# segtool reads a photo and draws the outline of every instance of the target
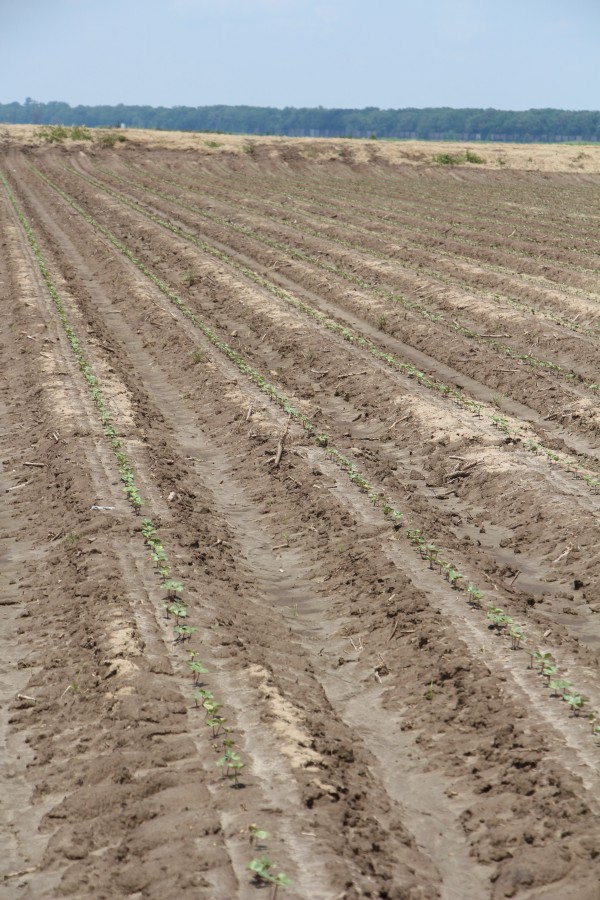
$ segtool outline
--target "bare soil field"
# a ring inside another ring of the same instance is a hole
[[[482,165],[434,166],[432,145],[132,134],[113,148],[89,142],[47,147],[29,133],[8,130],[0,142],[0,489],[1,629],[0,898],[265,898],[429,900],[597,900],[600,880],[600,561],[597,537],[600,477],[600,183],[597,148],[501,148]]]

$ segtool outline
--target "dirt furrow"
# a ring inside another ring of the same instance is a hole
[[[57,617],[48,625],[28,597],[36,659],[45,665],[30,683],[40,699],[8,726],[32,732],[41,796],[52,796],[51,835],[42,872],[60,878],[61,895],[254,896],[247,872],[249,823],[269,831],[267,854],[293,878],[290,897],[470,898],[596,896],[598,830],[596,744],[583,715],[571,714],[527,656],[442,576],[346,475],[332,455],[264,395],[215,336],[217,328],[349,454],[354,454],[373,485],[405,499],[405,530],[418,521],[462,570],[465,581],[485,577],[486,602],[504,606],[530,635],[532,650],[546,646],[575,686],[595,699],[598,675],[593,600],[598,571],[592,542],[598,507],[587,486],[566,476],[564,466],[524,451],[519,441],[394,373],[381,361],[279,301],[275,295],[97,191],[66,177],[62,184],[145,262],[142,269],[13,156],[10,177],[102,378],[177,572],[183,575],[191,618],[200,630],[192,639],[245,764],[237,790],[217,772],[223,725],[212,738],[194,701],[185,645],[174,643],[135,517],[125,506],[90,518],[89,492],[114,496],[119,487],[85,395],[65,393],[57,439],[49,428],[59,414],[40,405],[47,430],[40,448],[54,462],[49,490],[59,519],[46,583],[37,568],[35,586]],[[260,272],[269,257],[165,206],[174,223],[196,228]],[[300,266],[290,281],[307,298],[339,313],[339,293],[323,298]],[[37,343],[29,308],[13,306],[24,326],[21,347]],[[178,291],[208,325],[205,332],[172,299]],[[30,397],[38,397],[39,374],[30,366],[25,377]],[[199,266],[200,282],[180,283],[191,262]],[[51,152],[40,161],[51,177],[61,181]],[[82,463],[72,451],[75,439],[86,447]],[[10,293],[18,305],[23,294],[14,278]],[[362,334],[379,334],[354,315]],[[582,441],[569,422],[564,439]],[[52,369],[57,386],[66,356]],[[79,774],[74,785],[71,760],[77,758]],[[68,757],[58,762],[59,739]],[[12,266],[24,253],[13,247]],[[27,484],[20,495],[33,504]]]
[[[558,615],[560,609],[564,609],[566,616],[559,616],[563,628],[582,636],[594,648],[597,643],[596,630],[587,618],[589,614],[586,610],[586,596],[590,596],[587,592],[581,598],[584,602],[582,606],[578,604],[571,608],[563,606],[566,599],[572,601],[576,598],[569,592],[569,582],[581,574],[575,569],[576,574],[573,573],[572,565],[579,566],[577,560],[586,552],[582,549],[588,542],[587,536],[591,533],[581,510],[574,512],[569,528],[569,532],[578,544],[577,555],[570,555],[570,550],[566,555],[565,562],[569,575],[563,576],[562,585],[556,585],[556,589],[550,586],[547,579],[556,580],[556,574],[552,573],[555,563],[549,571],[550,561],[555,557],[565,558],[562,552],[565,546],[549,545],[547,539],[540,531],[539,538],[543,543],[537,552],[533,541],[534,535],[526,530],[520,532],[520,554],[526,548],[530,560],[527,566],[527,574],[521,573],[521,563],[508,547],[504,531],[497,527],[507,519],[507,509],[499,506],[497,519],[493,522],[483,521],[476,507],[481,500],[481,491],[482,479],[475,477],[472,494],[472,505],[469,510],[468,497],[462,491],[462,500],[459,504],[459,509],[452,503],[448,504],[451,510],[445,530],[440,531],[440,536],[446,544],[458,550],[461,544],[457,540],[453,525],[462,523],[462,517],[465,512],[468,521],[472,521],[474,515],[478,527],[472,529],[472,534],[465,535],[465,548],[469,547],[471,557],[478,561],[477,565],[483,568],[488,573],[505,571],[505,576],[511,582],[516,573],[520,573],[520,603],[533,603],[530,592],[535,596],[544,596],[544,602],[550,604],[547,613],[537,613],[544,615]],[[431,513],[427,511],[431,503],[418,489],[410,503],[412,515],[419,515],[419,524],[427,523],[431,518]],[[428,433],[422,433],[420,438],[410,451],[415,471],[432,469],[430,463],[426,463],[422,448],[428,445]],[[376,457],[379,467],[386,464],[394,469],[403,464],[403,455],[388,455]],[[487,532],[496,534],[495,541],[490,544],[486,541],[487,547],[485,552],[478,550],[482,543],[477,534],[477,528],[483,528]],[[495,475],[492,490],[497,491],[500,497],[506,495],[506,490],[498,491],[497,484],[505,480],[506,476],[502,474],[503,466],[499,465],[499,472]],[[537,517],[544,517],[544,491],[542,490],[539,501],[529,508],[538,510]],[[509,518],[518,517],[520,513],[517,497],[511,500]],[[348,415],[348,391],[343,405],[337,403],[337,413]],[[454,453],[465,453],[466,446],[459,441],[454,447]],[[531,474],[534,480],[531,485],[539,481],[541,473],[538,467]],[[491,473],[488,465],[483,476],[484,484],[490,481]],[[382,413],[374,410],[384,425],[389,411]],[[412,433],[419,420],[412,414],[410,428]],[[372,465],[372,451],[367,456],[366,466]],[[540,550],[546,559],[540,558],[532,565],[532,558],[539,557]],[[572,615],[579,616],[583,613],[584,618],[581,624],[579,619],[573,619]],[[560,523],[553,529],[558,538],[560,531]],[[404,483],[400,482],[396,490],[406,490]],[[438,476],[442,484],[445,476],[442,469]],[[587,514],[594,514],[595,507],[592,503]],[[490,566],[489,557],[490,549],[493,553],[493,562]],[[347,426],[341,424],[340,435],[343,439],[343,431]],[[359,430],[360,426],[356,426],[356,435],[362,440]],[[523,482],[521,489],[530,493]],[[564,516],[562,512],[560,521],[564,526]],[[573,489],[569,487],[568,492],[574,497]],[[336,412],[336,403],[329,408]],[[473,429],[467,424],[467,434]],[[369,429],[373,427],[373,421],[371,417]],[[415,489],[414,482],[410,487],[414,493]],[[394,406],[392,404],[391,409],[393,419]],[[423,455],[423,461],[419,461],[419,455]],[[429,449],[426,456],[432,457]],[[506,474],[511,469],[505,467]],[[359,408],[354,406],[353,413]],[[444,450],[440,457],[444,459]],[[514,473],[514,464],[510,467]],[[504,443],[500,439],[499,446]],[[431,416],[425,415],[426,420]],[[335,384],[335,375],[332,384]],[[478,457],[474,456],[475,463]],[[527,461],[528,454],[524,457]],[[439,416],[439,412],[433,414]],[[492,444],[497,443],[493,439]]]
[[[539,341],[540,333],[525,344],[517,359],[510,359],[517,356],[517,350],[501,347],[502,342],[484,339],[475,332],[457,326],[454,338],[450,337],[450,341],[455,340],[456,354],[451,361],[456,365],[464,352],[461,348],[461,340],[466,336],[470,339],[475,338],[481,346],[470,346],[469,351],[469,362],[470,366],[477,362],[481,366],[488,367],[488,379],[496,382],[492,386],[515,396],[515,378],[528,379],[532,387],[521,387],[521,397],[528,391],[535,398],[533,402],[537,405],[542,401],[551,399],[538,394],[536,381],[548,367],[557,369],[553,379],[557,381],[558,367],[554,364],[538,361],[531,357],[533,340]],[[560,388],[566,394],[563,402],[546,404],[546,412],[552,417],[566,417],[589,428],[594,402],[585,399],[589,391],[583,391],[581,387],[573,387],[577,382],[572,380],[574,376],[566,370],[563,374],[566,381],[559,382]],[[334,290],[330,278],[319,275],[312,277],[306,263],[300,263],[296,260],[286,262],[285,275],[275,272],[279,266],[277,256],[266,250],[265,262],[273,273],[271,277],[276,279],[280,284],[289,285],[298,290],[300,284],[311,283],[322,295],[325,284],[329,293]],[[395,312],[389,314],[387,308],[379,301],[374,302],[370,297],[369,304],[372,318],[380,328],[395,335],[402,332],[406,325]],[[412,326],[422,332],[416,343],[423,347],[423,332],[430,332],[427,336],[430,341],[438,326],[422,324],[413,316]],[[358,309],[363,315],[361,307],[365,304],[360,290],[355,289],[351,293],[345,292],[342,302],[346,308],[354,295],[357,297]],[[490,354],[497,351],[507,360],[499,369],[497,365],[489,372]],[[595,367],[588,367],[589,387],[595,389],[596,385],[590,380],[596,377]],[[225,250],[229,250],[230,244],[215,242],[213,237],[213,243]],[[251,261],[252,257],[242,251],[242,260]],[[561,360],[566,363],[571,358],[562,354]],[[527,371],[533,363],[536,368],[531,372]],[[240,241],[240,234],[236,236],[236,244]],[[237,246],[235,252],[239,258],[240,252]],[[582,353],[578,352],[578,358],[582,359]],[[380,289],[374,289],[378,294]],[[510,379],[505,376],[511,374]]]

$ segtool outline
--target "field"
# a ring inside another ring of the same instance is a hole
[[[2,898],[208,898],[451,900],[597,900],[600,875],[600,621],[598,521],[600,474],[600,200],[599,148],[476,148],[487,162],[446,166],[432,160],[452,147],[205,136],[176,140],[131,135],[113,147],[85,141],[51,146],[15,131],[0,136],[0,385],[2,634],[0,639]]]

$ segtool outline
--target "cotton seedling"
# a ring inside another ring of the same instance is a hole
[[[182,593],[184,589],[182,582],[175,580],[170,580],[165,582],[162,586],[167,592],[167,599],[172,601],[178,599],[178,595]]]
[[[552,663],[547,663],[549,664],[545,664],[542,670],[542,676],[548,679],[548,684],[554,676],[558,674],[558,666]]]
[[[190,640],[192,636],[198,629],[197,627],[193,627],[186,625],[177,625],[174,627],[175,637],[175,642],[184,642]]]
[[[268,856],[264,855],[261,858],[252,859],[248,865],[248,869],[253,873],[255,884],[261,885],[261,882],[270,880],[270,871],[272,867],[272,864]]]
[[[403,517],[403,513],[397,509],[393,509],[392,514],[392,523],[395,531],[399,530],[401,526],[401,521]]]
[[[540,673],[544,673],[543,672],[545,665],[549,665],[553,664],[554,660],[553,654],[549,651],[543,651],[539,650],[534,652],[532,661],[535,660],[540,666]]]
[[[154,537],[156,533],[156,529],[154,525],[150,519],[144,518],[142,522],[142,533],[147,543],[148,543],[150,539]]]
[[[169,603],[165,603],[164,606],[168,618],[170,614],[175,616],[176,625],[179,625],[179,620],[187,617],[187,607],[179,601]]]
[[[563,698],[571,708],[573,715],[577,716],[584,706],[589,702],[589,698],[576,691],[569,691],[564,694]]]
[[[417,545],[424,542],[424,540],[422,537],[420,529],[408,529],[406,533],[408,539],[412,544]]]
[[[200,661],[192,659],[188,661],[188,665],[192,673],[192,677],[195,685],[196,686],[200,684],[200,676],[207,673],[208,671]]]
[[[250,824],[248,828],[250,845],[252,849],[260,844],[266,844],[270,834],[265,830],[261,829],[256,824]]]
[[[234,781],[235,785],[238,786],[238,774],[245,765],[237,752],[231,749],[227,749],[223,755],[217,761],[217,765],[223,768],[224,777],[231,777],[231,773],[233,773]]]
[[[571,682],[566,679],[551,679],[549,685],[552,691],[552,696],[557,697],[563,697],[564,699],[565,692],[568,692],[571,686]]]
[[[429,568],[433,569],[440,551],[438,547],[433,544],[428,544],[425,548],[426,557],[429,562]]]
[[[513,626],[513,619],[500,608],[490,608],[487,613],[487,618],[499,634],[508,626]]]
[[[151,554],[151,557],[157,569],[160,569],[163,564],[167,562],[167,557],[162,545],[159,545],[154,548]]]
[[[207,719],[206,725],[212,728],[212,735],[214,739],[219,735],[220,730],[224,725],[227,721],[227,719],[223,717],[219,716],[215,716]]]
[[[195,706],[198,708],[200,701],[204,705],[204,701],[209,699],[213,699],[214,695],[209,690],[201,688],[195,691],[192,696],[195,702]]]
[[[273,865],[267,855],[252,860],[248,865],[248,869],[254,874],[254,882],[258,887],[267,881],[271,886],[270,900],[276,900],[279,888],[288,886],[292,884],[292,880],[285,873],[281,872],[276,875],[272,873]]]
[[[271,876],[270,880],[272,885],[270,900],[276,900],[279,888],[282,887],[286,887],[292,884],[292,879],[283,872],[279,872],[276,876]]]
[[[459,581],[465,577],[451,566],[447,572],[447,578],[450,584],[453,589],[457,589]]]
[[[213,718],[216,714],[221,707],[222,709],[222,704],[218,702],[211,698],[206,698],[202,704],[207,714],[207,718]]]
[[[518,650],[522,641],[526,640],[524,634],[522,627],[517,625],[513,625],[509,630],[509,634],[511,642],[511,649]]]
[[[471,584],[467,587],[467,592],[469,596],[469,602],[475,607],[479,609],[481,608],[481,602],[484,595],[482,591]]]

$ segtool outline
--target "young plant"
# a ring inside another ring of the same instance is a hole
[[[252,849],[259,844],[265,844],[269,837],[269,833],[266,831],[258,828],[258,826],[254,824],[250,824],[248,828],[250,845]]]
[[[543,677],[548,678],[548,684],[553,677],[558,674],[558,666],[554,664],[545,664],[542,670]]]
[[[568,692],[571,686],[571,682],[566,679],[551,679],[549,686],[552,691],[552,696],[557,697],[561,696],[563,699],[566,692]]]
[[[518,650],[520,647],[521,642],[525,640],[524,633],[522,627],[517,625],[512,625],[509,631],[509,634],[511,642],[511,649]]]
[[[184,589],[183,585],[180,581],[174,580],[170,580],[165,582],[162,586],[167,592],[167,599],[173,601],[178,599],[178,595],[182,593]]]
[[[195,686],[198,686],[200,683],[200,676],[207,673],[208,671],[201,662],[193,659],[188,661],[188,665],[191,671]]]
[[[426,557],[429,562],[429,568],[433,569],[440,551],[438,547],[433,544],[429,544],[425,547]]]
[[[575,691],[565,693],[563,698],[571,708],[573,715],[578,716],[580,712],[589,701],[589,698]]]
[[[464,576],[451,566],[447,573],[447,578],[450,584],[453,589],[458,589],[458,583]]]
[[[467,593],[469,594],[469,601],[473,607],[480,609],[482,600],[484,595],[482,591],[474,586],[470,584],[467,589]]]
[[[212,728],[212,734],[213,738],[218,737],[221,727],[223,727],[227,720],[226,718],[219,716],[214,716],[214,717],[207,719],[207,725]]]
[[[186,625],[177,625],[174,627],[175,637],[175,643],[181,642],[182,643],[190,640],[192,636],[198,629],[197,627],[193,627]]]
[[[292,880],[284,872],[280,872],[275,876],[271,876],[270,879],[272,887],[271,891],[270,900],[276,900],[279,887],[286,887],[292,884]]]
[[[170,603],[165,603],[164,606],[168,618],[170,613],[175,616],[176,625],[178,625],[180,619],[187,617],[187,607],[179,601],[175,601]]]
[[[228,748],[222,756],[217,761],[217,765],[223,768],[223,773],[224,777],[231,777],[231,773],[233,773],[234,783],[238,787],[238,778],[239,772],[243,769],[245,764],[242,762],[238,753],[232,749]]]
[[[212,700],[214,696],[208,689],[200,689],[196,690],[192,696],[195,702],[195,706],[198,708],[200,700],[203,705],[205,700]]]
[[[261,885],[263,882],[272,880],[271,879],[270,871],[272,867],[272,863],[267,855],[264,855],[259,858],[252,859],[248,865],[248,869],[253,873],[253,880],[256,885]]]
[[[396,509],[392,509],[392,523],[395,531],[399,530],[401,526],[401,521],[403,517],[403,513]]]
[[[513,619],[500,608],[490,608],[487,613],[487,618],[499,634],[508,626],[513,625]]]
[[[542,675],[545,665],[550,665],[554,663],[554,659],[553,654],[549,651],[544,651],[538,650],[533,654],[533,658],[540,666],[540,672]]]
[[[220,708],[222,708],[222,704],[212,699],[206,698],[202,704],[207,714],[207,719],[214,717]]]

